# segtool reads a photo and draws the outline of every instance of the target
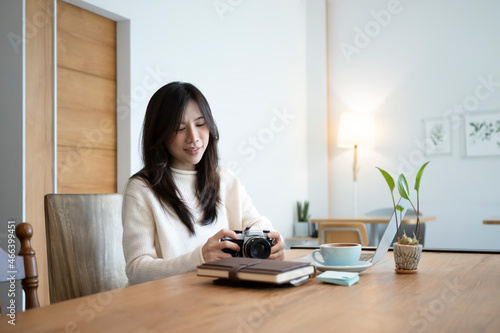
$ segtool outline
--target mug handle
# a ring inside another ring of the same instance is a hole
[[[320,260],[317,257],[316,259],[316,254],[321,252],[320,251],[320,250],[317,249],[313,251],[311,255],[312,255],[313,260],[320,264],[325,265],[325,262]]]

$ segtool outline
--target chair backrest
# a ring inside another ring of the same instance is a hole
[[[116,289],[126,286],[128,282],[125,271],[125,262],[122,245],[122,239],[123,231],[121,218],[122,194],[49,194],[45,196],[45,209],[50,299],[52,303],[105,291]]]
[[[28,223],[19,223],[15,229],[15,233],[21,244],[21,248],[18,255],[12,256],[13,254],[10,250],[8,254],[4,249],[0,248],[0,282],[6,282],[13,283],[13,280],[20,280],[25,294],[25,308],[28,309],[39,307],[39,302],[37,293],[38,285],[37,265],[35,252],[31,246],[31,239],[33,235],[33,231],[32,226]],[[16,292],[12,294],[17,296]],[[0,309],[1,307],[1,300],[0,302]]]
[[[318,232],[319,240],[320,244],[329,243],[358,243],[362,245],[368,245],[368,237],[366,228],[364,224],[360,222],[319,222]]]

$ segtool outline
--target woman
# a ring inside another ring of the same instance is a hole
[[[126,263],[126,271],[130,284],[135,284],[184,273],[195,270],[197,265],[218,259],[230,257],[223,249],[240,250],[238,245],[230,241],[220,241],[225,236],[236,239],[235,230],[242,230],[249,226],[253,229],[272,229],[271,223],[264,217],[260,216],[239,181],[232,173],[218,167],[218,131],[207,101],[200,91],[190,83],[172,82],[159,89],[152,97],[148,105],[143,126],[142,149],[144,168],[131,177],[124,191],[122,216],[124,229],[123,244]],[[284,259],[284,244],[279,233],[274,230],[267,235],[275,240],[269,259]]]

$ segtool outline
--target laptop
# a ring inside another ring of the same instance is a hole
[[[384,258],[393,241],[397,231],[396,226],[396,214],[398,215],[398,219],[399,225],[404,217],[408,208],[409,208],[410,204],[408,200],[401,197],[398,203],[399,206],[403,207],[403,211],[400,213],[399,211],[393,212],[390,221],[389,221],[377,248],[375,253],[367,253],[365,252],[361,254],[360,259],[362,261],[367,261],[372,263],[372,265]],[[410,191],[410,198],[413,199],[415,191]]]

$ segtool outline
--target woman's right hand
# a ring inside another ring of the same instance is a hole
[[[234,231],[227,229],[222,229],[206,241],[202,248],[202,254],[205,262],[208,262],[220,259],[226,258],[230,258],[231,254],[223,252],[221,251],[226,248],[234,250],[239,252],[240,248],[236,243],[229,241],[221,241],[221,239],[227,236],[237,240],[237,236]]]

